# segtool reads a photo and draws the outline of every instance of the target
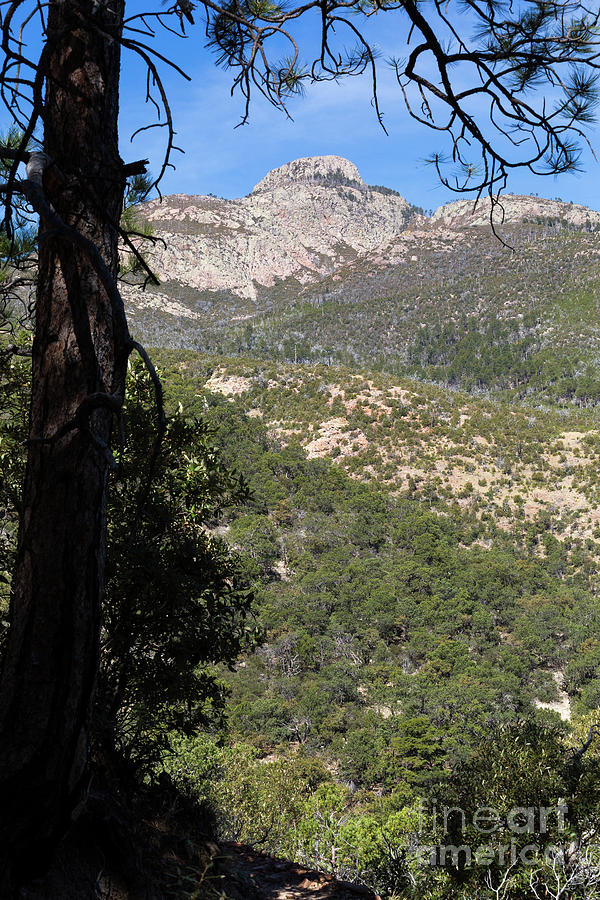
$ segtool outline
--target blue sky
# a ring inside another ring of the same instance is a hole
[[[365,182],[393,187],[411,202],[430,210],[455,197],[439,183],[434,170],[423,161],[432,151],[448,149],[443,136],[415,122],[407,115],[395,77],[384,60],[392,55],[400,56],[406,52],[403,16],[389,12],[370,25],[372,39],[381,47],[382,57],[379,74],[379,96],[388,135],[381,129],[371,105],[371,85],[366,76],[308,86],[304,97],[290,101],[292,121],[258,97],[252,103],[249,124],[236,128],[243,110],[242,96],[230,97],[232,74],[216,67],[213,54],[207,48],[202,24],[194,26],[185,40],[162,34],[154,46],[179,64],[192,79],[189,83],[162,66],[179,141],[186,155],[174,154],[175,170],[167,173],[162,188],[164,193],[214,194],[234,198],[248,193],[267,171],[298,157],[326,154],[338,154],[356,163]],[[130,146],[126,137],[152,116],[152,110],[144,104],[144,77],[142,67],[128,55],[123,60],[121,115],[122,155],[127,159],[149,156],[154,172],[158,168],[164,135],[160,129],[144,132]],[[600,209],[599,164],[588,151],[584,152],[584,174],[537,178],[524,170],[513,173],[508,190],[579,202]],[[314,44],[316,21],[306,20],[297,27],[298,44],[308,53]],[[128,10],[130,15],[139,0],[130,0]],[[592,142],[600,143],[598,130],[591,135]]]
[[[298,157],[327,154],[345,156],[357,165],[365,182],[395,188],[412,203],[430,210],[455,197],[439,183],[434,170],[423,162],[433,151],[447,149],[444,137],[409,118],[394,76],[385,59],[406,54],[406,34],[403,14],[389,11],[369,20],[369,39],[382,50],[379,71],[379,97],[388,135],[380,127],[371,104],[371,85],[367,76],[308,86],[304,97],[290,101],[291,120],[258,97],[252,102],[249,124],[236,128],[244,109],[241,95],[230,96],[232,74],[216,67],[214,56],[207,48],[202,23],[190,28],[186,40],[159,31],[153,45],[164,55],[176,61],[192,79],[189,83],[163,64],[161,70],[170,101],[179,144],[186,152],[172,156],[177,169],[168,171],[162,185],[163,193],[213,194],[234,198],[248,193],[267,171]],[[125,161],[148,156],[154,173],[159,170],[164,137],[162,128],[143,132],[130,144],[129,136],[138,127],[153,120],[154,110],[145,103],[145,70],[131,52],[124,53],[121,84],[121,152]],[[600,209],[599,164],[588,150],[584,153],[584,174],[537,178],[526,171],[514,172],[508,190],[562,198]],[[311,55],[319,29],[316,19],[301,19],[294,32],[305,58]],[[127,0],[127,15],[146,9],[144,0]],[[589,135],[600,152],[600,129]]]

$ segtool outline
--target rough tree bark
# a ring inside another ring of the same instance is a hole
[[[7,897],[16,883],[44,868],[86,791],[87,732],[96,679],[105,547],[105,512],[109,457],[100,447],[110,441],[112,413],[98,399],[91,414],[83,417],[81,403],[95,393],[122,396],[127,354],[123,325],[87,251],[41,218],[39,264],[27,472],[24,487],[18,557],[11,603],[11,626],[0,686],[0,894]],[[50,0],[48,15],[46,96],[44,106],[44,150],[51,161],[44,175],[45,196],[64,223],[95,243],[112,277],[117,269],[117,228],[124,192],[123,166],[118,152],[117,129],[120,46],[123,0]],[[80,425],[51,440],[79,414]]]

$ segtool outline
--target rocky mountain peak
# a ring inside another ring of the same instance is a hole
[[[355,165],[339,155],[299,158],[269,172],[246,197],[232,199],[179,194],[140,205],[140,217],[151,224],[159,240],[146,253],[150,264],[161,281],[161,290],[150,293],[131,288],[127,301],[148,318],[157,307],[190,325],[207,315],[220,323],[225,303],[235,310],[234,319],[251,320],[285,296],[298,299],[309,286],[323,279],[331,279],[324,291],[336,290],[336,283],[351,277],[361,281],[378,280],[377,270],[401,266],[411,270],[431,254],[467,253],[469,226],[484,226],[489,233],[489,201],[482,199],[475,208],[472,200],[460,200],[440,208],[430,220],[419,214],[396,191],[380,185],[365,185]],[[515,226],[525,223],[561,228],[565,224],[591,231],[600,227],[600,213],[572,204],[538,198],[507,195],[501,199],[505,223]],[[123,266],[131,263],[124,252]]]
[[[197,304],[210,302],[209,296],[224,292],[254,302],[272,288],[280,292],[286,283],[297,293],[299,287],[329,275],[403,232],[416,217],[413,208],[396,191],[380,186],[366,186],[353,162],[339,156],[330,155],[297,159],[268,173],[249,194],[242,198],[226,200],[214,197],[175,195],[143,204],[139,209],[143,217],[162,238],[151,251],[151,264],[164,286],[168,284],[176,300],[169,307],[175,309],[180,296],[193,296]]]
[[[494,224],[498,226],[540,221],[555,221],[577,226],[597,226],[600,222],[600,213],[583,206],[558,200],[552,200],[541,197],[503,194],[493,212]],[[477,203],[472,199],[464,199],[451,202],[437,209],[430,220],[432,225],[441,225],[457,228],[472,226],[489,226],[491,203],[489,197],[483,197]]]
[[[363,181],[356,166],[351,162],[343,157],[332,155],[300,158],[270,171],[254,188],[252,193],[288,186],[290,182],[299,183],[318,183],[330,186],[341,185],[350,185],[358,187],[364,185]]]

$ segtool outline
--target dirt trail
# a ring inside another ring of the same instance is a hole
[[[221,845],[221,856],[218,867],[224,876],[223,889],[228,900],[321,900],[381,900],[378,896],[366,888],[345,882],[336,881],[332,876],[319,872],[306,869],[292,862],[276,859],[247,846],[231,842]]]

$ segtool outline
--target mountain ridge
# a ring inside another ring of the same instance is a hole
[[[489,197],[476,202],[462,198],[440,206],[429,219],[392,189],[365,184],[356,166],[342,157],[332,155],[296,159],[267,173],[245,198],[224,199],[211,196],[176,194],[141,204],[137,209],[139,217],[149,223],[161,241],[148,251],[148,262],[163,284],[171,284],[170,296],[177,292],[177,286],[215,295],[222,292],[256,303],[261,293],[281,283],[289,283],[293,289],[302,288],[372,254],[375,265],[385,265],[387,257],[399,259],[397,249],[430,244],[452,250],[453,242],[463,240],[465,227],[489,227],[491,208]],[[506,194],[492,212],[495,227],[527,223],[551,223],[590,230],[600,229],[600,213],[577,204],[529,196]],[[133,305],[144,299],[129,292]],[[123,254],[125,264],[131,261]]]
[[[420,376],[474,390],[547,391],[550,398],[596,397],[598,391],[592,369],[584,387],[572,377],[589,369],[600,354],[600,332],[595,328],[600,250],[600,213],[563,201],[513,195],[504,197],[505,223],[492,232],[489,223],[489,202],[454,201],[427,218],[390,190],[358,183],[359,171],[349,162],[334,156],[297,160],[269,173],[249,196],[235,200],[179,195],[146,204],[139,210],[152,224],[159,239],[147,258],[162,284],[142,290],[139,282],[122,287],[134,332],[149,345],[313,363],[325,362]]]
[[[492,210],[492,202],[489,197],[482,197],[476,202],[470,199],[462,199],[450,202],[438,207],[429,220],[431,224],[438,224],[456,228],[460,227],[487,226],[490,222],[490,213],[495,226],[527,222],[526,220],[540,218],[555,220],[574,226],[585,226],[589,223],[590,227],[600,225],[600,213],[585,206],[557,199],[553,200],[532,195],[517,195],[509,193],[500,196]]]
[[[177,281],[200,291],[227,291],[250,300],[258,298],[259,286],[271,287],[279,280],[296,279],[301,285],[312,281],[401,233],[417,214],[404,198],[390,190],[365,186],[355,166],[339,157],[317,157],[297,161],[268,174],[247,197],[231,200],[178,194],[145,203],[138,208],[138,213],[166,243],[159,242],[149,253],[149,261],[161,281]],[[290,177],[295,171],[294,190],[289,190]],[[335,178],[331,183],[323,183],[324,178]]]

